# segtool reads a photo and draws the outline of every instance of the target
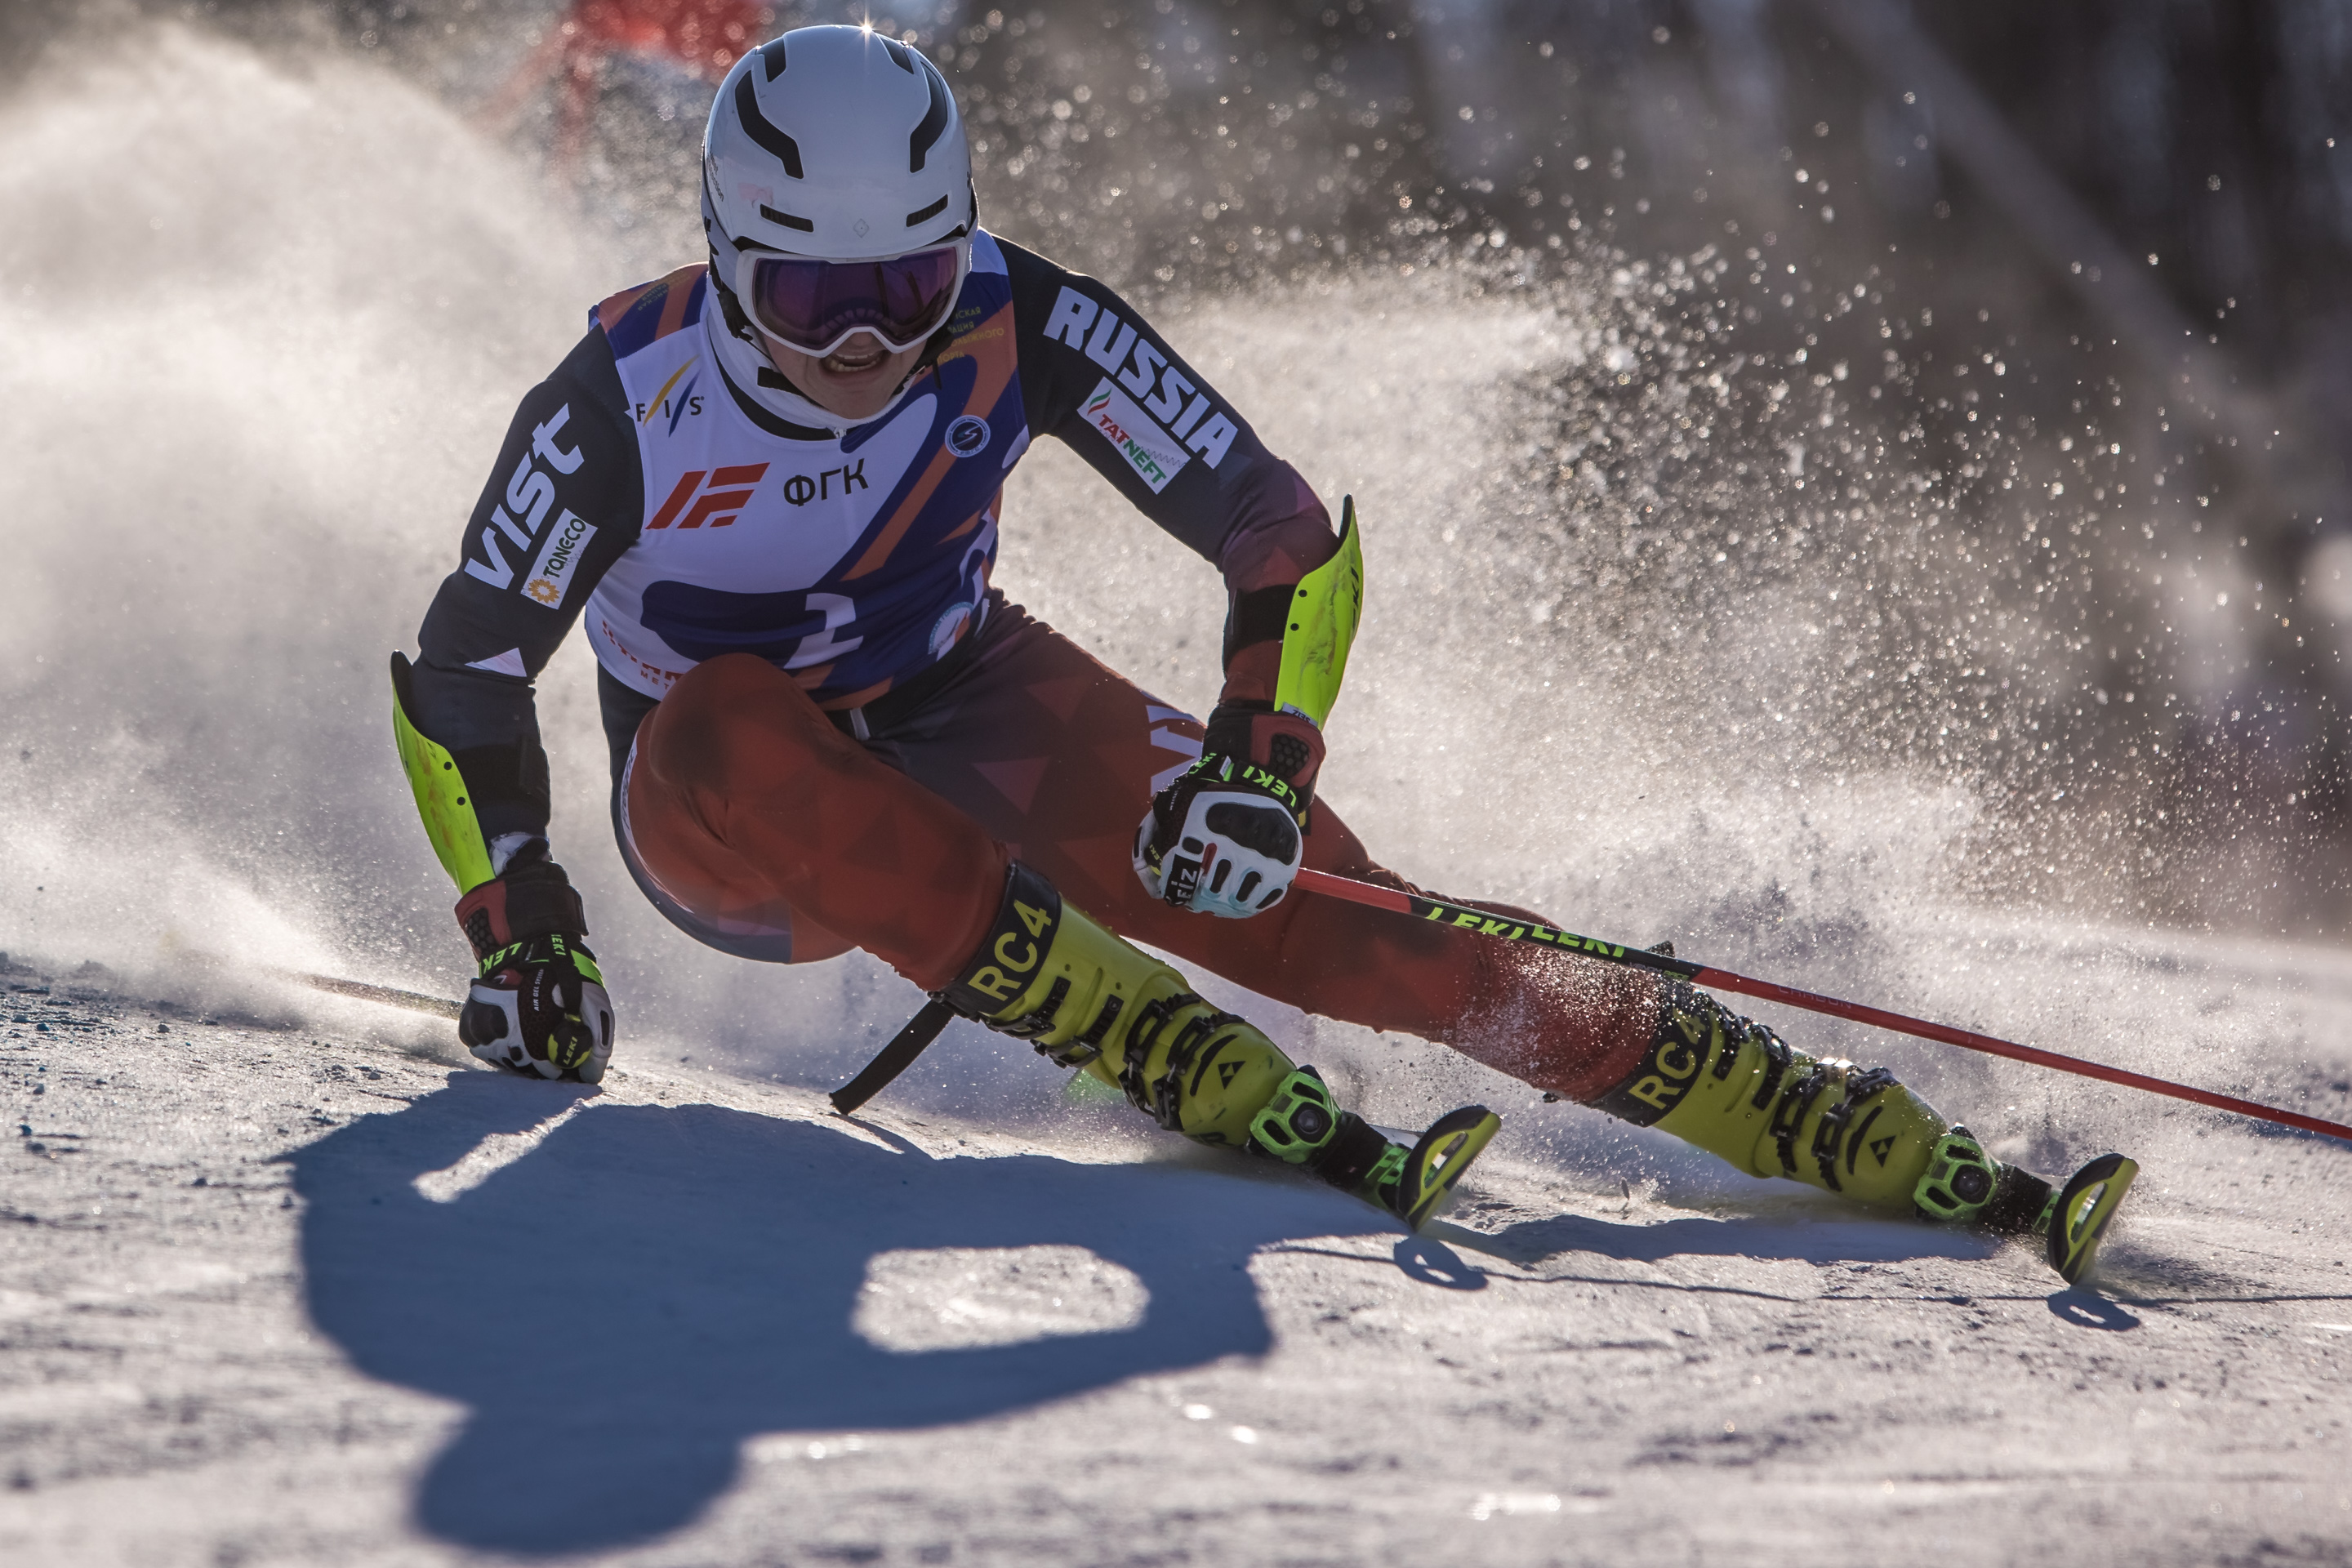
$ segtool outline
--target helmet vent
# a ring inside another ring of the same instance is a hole
[[[814,232],[814,224],[812,220],[779,211],[762,204],[758,208],[761,216],[767,221],[802,232]]]
[[[787,68],[787,48],[785,37],[779,37],[761,47],[758,51],[763,63],[766,79],[772,82]]]
[[[914,227],[940,215],[947,206],[949,198],[943,195],[937,201],[916,212],[908,214],[906,219],[906,227]]]
[[[745,132],[755,143],[779,160],[788,176],[797,179],[804,177],[799,148],[793,138],[766,120],[760,110],[751,76],[748,72],[739,79],[735,97],[737,112]],[[940,89],[935,89],[933,114],[938,115],[937,96]]]
[[[909,173],[919,173],[923,169],[928,153],[939,141],[948,126],[952,110],[952,101],[946,83],[936,68],[925,60],[921,72],[930,91],[927,113],[911,133]]]

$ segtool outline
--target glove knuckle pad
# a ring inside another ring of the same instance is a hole
[[[499,967],[475,983],[458,1016],[458,1034],[478,1058],[530,1077],[600,1081],[614,1037],[611,997],[595,975],[593,954],[574,941],[534,939],[495,954]]]
[[[1203,815],[1203,823],[1210,833],[1231,840],[1243,847],[1286,866],[1295,863],[1300,837],[1287,812],[1269,803],[1225,799],[1211,803]]]
[[[1177,908],[1229,918],[1246,918],[1271,908],[1284,897],[1303,858],[1302,817],[1307,795],[1284,774],[1248,761],[1245,752],[1219,750],[1214,736],[1201,760],[1159,792],[1137,832],[1131,858],[1137,875],[1150,895]],[[1295,765],[1301,760],[1291,752],[1306,743],[1295,742],[1273,760]]]

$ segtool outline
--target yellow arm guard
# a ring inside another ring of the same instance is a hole
[[[488,849],[463,777],[449,752],[417,731],[405,711],[411,704],[408,659],[395,651],[391,664],[394,700],[394,726],[397,749],[430,842],[442,864],[462,894],[493,879],[494,875]]]
[[[1364,572],[1352,496],[1343,499],[1339,550],[1331,559],[1306,575],[1295,588],[1286,624],[1275,700],[1276,710],[1300,713],[1320,731],[1336,701],[1362,608]]]

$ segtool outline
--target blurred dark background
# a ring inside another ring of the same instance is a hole
[[[1924,679],[1817,710],[1857,746],[1947,763],[2053,837],[2082,833],[2085,796],[2106,811],[2114,854],[2152,860],[2147,910],[2329,931],[2352,917],[2352,734],[2345,721],[2352,605],[2352,500],[2342,434],[2352,422],[2352,7],[2328,0],[2095,0],[1906,5],[1900,0],[1120,0],[1117,5],[761,5],[743,0],[332,0],[191,5],[17,0],[0,38],[8,70],[28,69],[45,43],[148,12],[301,45],[378,52],[546,164],[603,221],[694,246],[692,153],[715,75],[746,43],[801,22],[869,19],[945,65],[971,120],[985,221],[1144,297],[1361,269],[1444,268],[1477,289],[1541,289],[1575,272],[1667,317],[1618,375],[1579,373],[1551,388],[1557,428],[1528,465],[1570,520],[1545,537],[1592,558],[1653,550],[1664,583],[1679,550],[1748,550],[1756,574],[1799,570],[1700,492],[1788,449],[1795,426],[1760,392],[1694,455],[1638,418],[1660,375],[1728,372],[1834,398],[1837,432],[1789,457],[1781,500],[1919,498],[1989,542],[1941,540],[1990,589],[1889,571],[1869,584],[1904,630],[1879,651]],[[2235,873],[2287,892],[2202,902],[2164,862],[2252,834],[2284,847],[2273,863]],[[1616,521],[1581,504],[1579,474],[1648,485],[1657,506]],[[1967,631],[2005,606],[2043,618],[2031,636]],[[1813,560],[1860,508],[1804,534]],[[1987,722],[1964,746],[1948,716],[1972,707]],[[2081,679],[2029,685],[2053,658]],[[2087,737],[2053,753],[2044,722]]]

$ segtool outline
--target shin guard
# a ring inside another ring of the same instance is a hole
[[[1884,1068],[1858,1069],[1851,1062],[1816,1059],[1791,1049],[1769,1028],[1732,1014],[1705,994],[1679,981],[1667,985],[1661,1021],[1651,1047],[1634,1071],[1595,1102],[1600,1109],[1636,1125],[1654,1126],[1718,1155],[1748,1174],[1793,1178],[1883,1211],[1909,1212],[1951,1125]],[[1985,1205],[1981,1202],[1930,1217],[1973,1220]]]
[[[1192,992],[1178,971],[1132,946],[1063,900],[1045,877],[1017,861],[1011,866],[1003,900],[979,948],[943,994],[951,1006],[999,1031],[1027,1039],[1057,1066],[1082,1068],[1122,1089],[1130,1102],[1167,1128],[1205,1143],[1240,1147],[1250,1142],[1252,1120],[1272,1099],[1294,1065],[1262,1032],[1234,1015],[1221,1012]]]

